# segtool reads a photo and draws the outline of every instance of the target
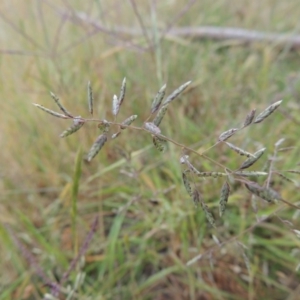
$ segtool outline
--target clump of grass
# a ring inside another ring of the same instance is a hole
[[[91,121],[98,122],[98,127],[102,132],[91,147],[85,158],[89,162],[96,156],[109,139],[116,139],[120,134],[121,130],[129,129],[139,131],[143,131],[151,135],[154,146],[161,152],[165,151],[166,147],[166,141],[172,143],[186,153],[193,154],[214,164],[216,168],[223,169],[223,172],[216,170],[199,170],[189,161],[189,155],[184,155],[180,157],[180,162],[185,168],[182,172],[183,183],[188,194],[196,205],[200,203],[206,217],[211,226],[215,227],[215,221],[213,215],[204,201],[197,186],[196,179],[205,177],[218,178],[225,177],[226,179],[222,186],[220,191],[219,212],[221,217],[224,215],[231,190],[229,182],[237,181],[244,184],[245,186],[252,194],[270,202],[276,200],[282,200],[287,203],[279,194],[268,187],[261,186],[257,183],[246,179],[248,177],[254,178],[265,176],[269,179],[272,174],[272,169],[267,172],[263,172],[260,170],[244,171],[257,163],[265,152],[266,148],[262,148],[253,153],[239,147],[226,141],[239,132],[250,126],[255,126],[268,118],[280,105],[282,100],[276,102],[267,107],[255,117],[256,111],[255,109],[248,114],[240,127],[232,128],[226,130],[219,135],[218,140],[214,145],[201,153],[162,134],[160,125],[167,111],[168,106],[182,93],[189,87],[191,80],[185,83],[176,89],[163,101],[166,90],[166,84],[161,87],[154,98],[150,110],[150,114],[140,127],[130,125],[137,119],[137,115],[129,116],[126,120],[120,123],[116,121],[123,102],[125,98],[126,84],[126,79],[124,78],[121,87],[119,96],[114,95],[112,102],[112,113],[113,117],[113,121],[93,119],[78,117],[74,117],[65,109],[56,96],[51,95],[64,114],[62,115],[56,112],[36,104],[34,105],[55,117],[69,119],[73,119],[74,124],[59,136],[64,137],[74,133],[80,129],[84,123]],[[236,170],[232,170],[209,157],[205,152],[220,144],[224,144],[232,150],[238,155],[248,157]],[[88,84],[88,110],[92,115],[93,109],[93,96],[90,81]],[[110,129],[117,126],[117,132],[109,135]]]

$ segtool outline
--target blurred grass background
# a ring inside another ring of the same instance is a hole
[[[167,82],[167,94],[188,80],[193,80],[191,88],[173,103],[161,126],[164,134],[181,143],[202,150],[214,144],[221,132],[241,124],[250,110],[256,108],[259,112],[275,100],[284,99],[281,108],[263,123],[245,130],[232,138],[232,142],[252,152],[263,146],[267,148],[267,153],[256,169],[262,169],[272,155],[275,142],[285,137],[282,147],[295,147],[287,152],[281,152],[275,165],[276,170],[296,169],[299,162],[299,85],[300,52],[264,43],[242,46],[235,42],[198,41],[159,35],[159,29],[186,26],[212,25],[297,34],[300,29],[300,8],[297,0],[235,1],[154,1],[66,1],[4,1],[0,5],[0,65],[1,125],[0,186],[1,254],[0,299],[40,299],[49,290],[13,243],[3,224],[10,224],[18,237],[34,255],[51,280],[61,277],[86,235],[95,216],[99,215],[99,227],[85,256],[85,279],[74,299],[298,299],[299,292],[300,240],[292,229],[299,229],[299,212],[282,204],[267,204],[257,199],[258,212],[253,211],[250,194],[240,185],[233,185],[225,217],[217,219],[217,230],[210,228],[202,211],[195,209],[182,184],[179,149],[170,144],[167,153],[161,154],[153,148],[150,137],[143,133],[126,130],[118,139],[108,142],[91,164],[82,163],[81,172],[76,171],[76,157],[88,150],[99,133],[96,124],[87,124],[77,133],[65,139],[57,137],[71,123],[50,116],[32,106],[32,102],[56,109],[48,91],[56,93],[68,109],[77,115],[88,116],[86,95],[87,81],[91,80],[95,99],[95,118],[111,118],[111,101],[113,94],[118,94],[123,77],[127,77],[127,94],[120,113],[120,120],[136,113],[139,117],[135,124],[140,126],[149,114],[152,99],[162,85]],[[205,201],[217,217],[219,192],[223,183],[220,179],[208,179],[199,183]],[[206,154],[233,170],[244,160],[225,147],[219,145]],[[298,186],[274,175],[271,185],[292,203],[299,202]],[[146,29],[148,34],[134,37],[122,35],[113,29],[119,26]],[[222,171],[206,161],[191,156],[195,165],[206,171]],[[79,13],[98,22],[107,30],[100,30],[75,17]],[[75,269],[67,284],[73,285],[80,270]],[[186,263],[197,256],[198,260],[191,264]],[[297,175],[288,176],[297,182]],[[258,218],[269,216],[264,222]],[[76,210],[72,209],[76,199]]]

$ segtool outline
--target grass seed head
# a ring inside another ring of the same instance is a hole
[[[42,110],[48,113],[49,114],[59,118],[68,119],[69,117],[65,115],[58,113],[43,106],[39,104],[33,103],[33,105]]]
[[[87,160],[89,162],[97,155],[106,142],[107,140],[107,136],[106,134],[102,134],[98,136],[98,137],[92,146],[87,155],[86,161]]]
[[[253,110],[247,115],[243,125],[243,127],[247,127],[248,126],[252,123],[255,116],[256,110],[255,108],[254,110]]]
[[[257,183],[253,182],[248,182],[250,183],[245,184],[246,188],[253,194],[269,202],[275,201],[276,200],[280,200],[282,199],[280,195],[274,190],[270,188],[267,188],[259,186]]]
[[[92,83],[88,82],[88,104],[89,112],[92,116],[93,114],[93,93],[92,89],[91,84]]]
[[[164,152],[166,148],[166,142],[165,140],[153,135],[152,137],[154,146],[161,152]]]
[[[226,209],[226,204],[227,206],[228,199],[230,192],[230,187],[227,181],[226,180],[222,187],[220,195],[219,208],[219,213],[221,217],[224,213]]]
[[[278,101],[274,103],[268,107],[256,117],[253,123],[259,123],[261,122],[274,112],[280,105],[282,102],[282,100]]]
[[[160,134],[161,132],[160,128],[155,125],[154,123],[150,122],[145,122],[144,124],[144,128],[149,131],[155,135]]]
[[[166,85],[165,83],[158,92],[155,97],[152,103],[151,108],[151,114],[153,114],[158,110],[163,99],[165,95]]]
[[[85,122],[80,118],[82,117],[75,117],[73,120],[73,125],[70,126],[70,127],[60,134],[60,138],[61,136],[62,138],[70,135],[76,132],[83,126]]]
[[[161,106],[156,115],[153,121],[153,123],[157,126],[159,126],[162,120],[166,113],[168,106],[168,104]]]
[[[179,87],[179,88],[174,91],[173,92],[173,93],[169,95],[163,103],[163,105],[167,105],[168,104],[181,94],[189,85],[192,82],[190,81],[187,82]]]
[[[238,130],[237,128],[234,128],[230,129],[226,131],[221,134],[220,135],[218,139],[220,141],[224,141],[228,139],[235,134]]]
[[[246,160],[243,163],[240,168],[241,169],[245,169],[251,166],[258,161],[258,159],[262,156],[265,151],[266,148],[263,148],[254,153],[252,157],[250,157]]]

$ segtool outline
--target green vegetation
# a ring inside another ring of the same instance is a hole
[[[123,77],[127,79],[126,96],[117,120],[122,121],[132,115],[137,115],[134,126],[142,127],[150,113],[152,100],[165,82],[167,96],[186,81],[193,80],[188,88],[169,107],[160,128],[164,135],[201,153],[215,144],[221,133],[241,125],[250,111],[257,108],[257,115],[270,105],[282,99],[280,107],[262,123],[247,127],[230,138],[229,142],[252,153],[266,147],[265,153],[250,170],[267,172],[272,169],[269,185],[291,204],[299,205],[299,174],[285,172],[299,169],[299,123],[300,67],[299,52],[265,43],[243,46],[235,41],[190,40],[168,35],[160,36],[160,28],[207,25],[237,27],[267,31],[296,33],[300,11],[298,1],[218,1],[126,1],[4,1],[0,8],[1,127],[0,228],[0,299],[41,299],[51,290],[21,247],[14,243],[16,237],[32,256],[51,282],[61,280],[86,240],[95,217],[99,218],[98,227],[84,255],[63,284],[62,299],[214,299],[296,299],[299,292],[300,238],[299,210],[283,202],[270,203],[253,196],[240,181],[230,182],[230,194],[223,217],[219,217],[220,192],[228,193],[223,178],[197,179],[197,186],[209,210],[215,217],[215,228],[210,226],[202,209],[195,207],[182,182],[181,149],[170,143],[163,154],[154,147],[149,133],[128,128],[116,139],[108,141],[98,155],[88,162],[83,159],[100,132],[95,123],[88,122],[77,132],[62,139],[58,136],[71,125],[71,121],[56,118],[37,109],[30,103],[37,103],[59,112],[49,92],[58,96],[69,111],[88,119],[87,82],[91,82],[94,100],[93,117],[100,120],[113,118],[111,111],[113,95],[118,95]],[[233,171],[246,160],[222,142],[205,152],[208,157]],[[222,168],[192,153],[188,153],[194,166],[202,172],[225,172]],[[118,26],[147,29],[147,34],[132,37],[113,30]],[[267,181],[264,176],[254,180],[262,187]],[[99,30],[89,20],[95,19],[105,29]],[[68,286],[79,286],[73,296]],[[275,152],[277,158],[269,167]]]

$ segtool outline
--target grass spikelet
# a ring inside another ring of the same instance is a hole
[[[182,164],[186,164],[190,171],[191,171],[196,174],[200,174],[200,171],[197,170],[188,159],[190,157],[187,155],[185,155],[180,158],[180,163]]]
[[[200,199],[201,206],[205,214],[206,218],[211,226],[215,228],[215,222],[214,218],[212,214],[209,210],[207,205],[206,205],[202,199]]]
[[[126,78],[124,78],[121,86],[120,95],[118,99],[119,104],[119,108],[121,106],[123,102],[125,97],[126,87]]]
[[[62,104],[60,101],[60,100],[54,93],[50,92],[51,97],[52,97],[60,109],[65,115],[71,117],[69,118],[73,118],[73,115],[69,112],[67,110]]]
[[[192,81],[189,81],[187,82],[179,87],[179,88],[174,91],[173,92],[173,93],[169,95],[163,103],[163,105],[167,105],[168,104],[176,98],[181,93],[186,89],[191,82]]]
[[[68,119],[69,117],[65,115],[58,113],[47,108],[39,104],[33,103],[33,105],[42,110],[48,113],[49,114],[59,118]]]
[[[110,127],[110,123],[108,121],[104,120],[102,121],[98,124],[98,128],[99,128],[101,132],[106,133],[109,131]]]
[[[257,183],[253,182],[249,182],[249,184],[245,184],[246,188],[253,194],[269,202],[271,202],[275,200],[280,200],[282,199],[280,195],[274,190],[270,188],[267,188],[259,186]]]
[[[237,128],[234,128],[230,129],[226,131],[221,134],[220,135],[218,139],[220,141],[224,141],[226,140],[235,134],[238,130]]]
[[[163,98],[164,98],[165,95],[166,85],[165,83],[158,92],[155,97],[152,103],[151,108],[151,114],[154,114],[159,108]]]
[[[106,142],[107,140],[107,136],[106,134],[102,134],[98,136],[98,137],[92,146],[87,155],[86,160],[89,162],[97,155]]]
[[[113,96],[112,107],[112,112],[115,117],[118,113],[120,108],[119,101],[118,97],[115,95]]]
[[[113,139],[117,138],[121,133],[121,131],[119,131],[115,133],[110,137]]]
[[[154,123],[150,122],[145,122],[144,124],[144,128],[149,131],[155,135],[160,134],[161,132],[160,128],[155,125]]]
[[[268,174],[267,172],[255,171],[234,171],[236,172],[232,173],[234,175],[246,177],[252,177],[267,176]]]
[[[161,106],[161,107],[155,117],[153,121],[153,123],[157,126],[159,126],[162,120],[166,113],[168,106],[168,104],[166,105]]]
[[[300,174],[300,171],[298,170],[287,170],[286,172],[297,174]]]
[[[219,209],[220,218],[223,215],[226,209],[226,204],[227,206],[228,199],[230,192],[230,186],[226,180],[222,187],[220,194]]]
[[[62,138],[70,135],[76,132],[83,126],[85,122],[79,117],[75,117],[73,120],[73,125],[70,126],[70,127],[60,134],[61,139]]]
[[[266,148],[263,148],[259,150],[253,154],[253,157],[250,157],[246,160],[245,160],[239,169],[245,169],[253,165],[263,154]]]
[[[228,147],[237,153],[242,156],[251,157],[255,156],[254,155],[234,145],[230,143],[226,142],[225,142]]]
[[[191,196],[195,206],[197,207],[199,204],[200,203],[202,202],[201,197],[201,195],[197,189],[193,189],[195,190],[193,191]]]
[[[128,126],[132,124],[136,119],[138,117],[137,115],[133,115],[129,117],[120,124],[123,124],[119,127],[123,130],[127,128],[125,127]],[[126,126],[121,126],[124,125]]]
[[[192,190],[191,185],[187,177],[186,172],[182,172],[182,177],[185,188],[187,192],[191,197],[193,194]]]
[[[256,117],[253,123],[259,123],[261,122],[274,112],[280,105],[282,101],[281,99],[280,101],[278,101],[268,107]]]
[[[283,174],[279,172],[275,172],[275,174],[276,174],[284,180],[292,183],[295,184],[295,182],[294,181]]]
[[[222,177],[227,177],[228,175],[228,174],[220,172],[198,172],[197,175],[199,177],[211,177],[215,178]]]
[[[164,152],[166,148],[166,142],[165,140],[153,135],[152,137],[154,146],[161,152]]]
[[[92,89],[91,84],[92,83],[88,82],[88,104],[89,112],[92,116],[93,114],[93,93]]]
[[[245,122],[244,120],[243,128],[249,126],[251,124],[252,124],[254,117],[255,117],[256,109],[253,110],[249,113],[248,114],[246,117]]]

